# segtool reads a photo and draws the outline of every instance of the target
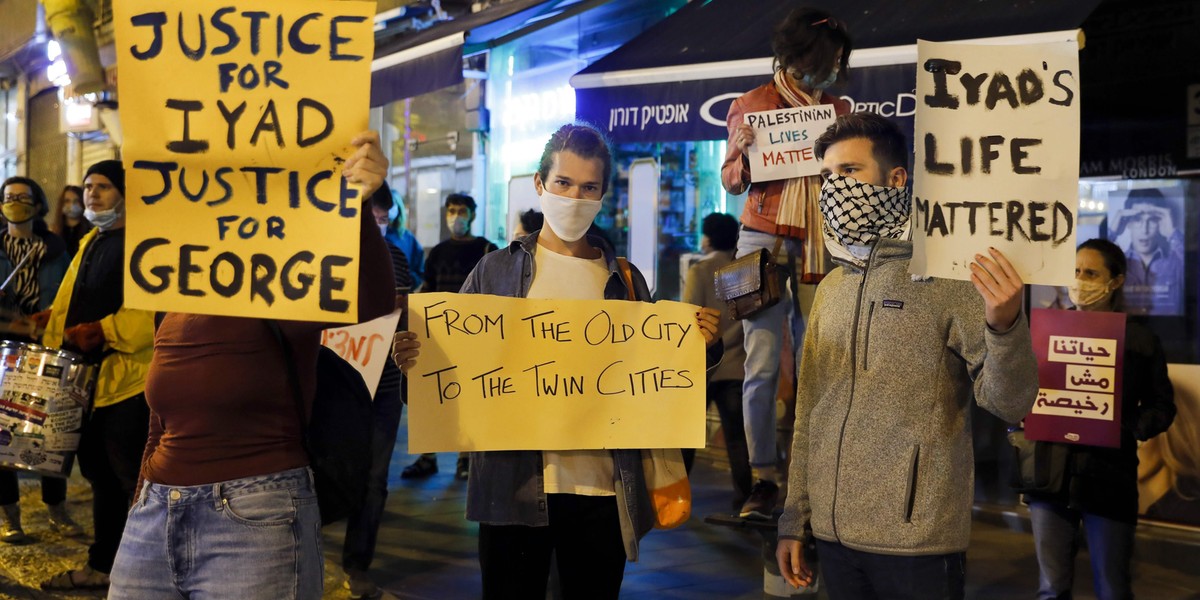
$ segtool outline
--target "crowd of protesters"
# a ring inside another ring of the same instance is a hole
[[[722,182],[728,193],[748,195],[740,218],[714,213],[702,222],[701,258],[687,272],[684,301],[697,305],[696,323],[705,340],[706,394],[719,412],[730,464],[733,514],[778,524],[777,567],[793,587],[814,586],[818,576],[804,549],[815,544],[823,588],[831,598],[963,598],[973,487],[971,403],[1014,425],[1029,412],[1038,391],[1037,366],[1023,303],[1024,281],[997,249],[972,257],[969,281],[912,277],[910,145],[895,123],[872,113],[857,113],[827,89],[846,76],[853,41],[844,24],[828,12],[803,7],[792,12],[774,33],[775,76],[731,104]],[[42,582],[46,590],[106,589],[113,599],[199,597],[320,598],[325,577],[317,494],[303,440],[306,413],[295,410],[295,398],[311,406],[322,323],[144,311],[125,307],[125,171],[120,160],[89,165],[81,186],[67,185],[53,204],[36,181],[22,176],[4,180],[0,240],[0,311],[4,341],[67,350],[98,370],[76,456],[94,495],[87,562]],[[374,131],[356,135],[342,175],[361,190],[357,321],[367,321],[401,308],[408,293],[451,292],[527,298],[653,301],[638,266],[622,261],[595,222],[613,178],[613,155],[602,133],[583,123],[558,127],[544,146],[533,182],[541,210],[521,214],[518,233],[502,248],[475,234],[476,201],[466,194],[450,194],[442,207],[446,240],[426,251],[410,231],[405,204],[387,185],[389,166]],[[466,519],[479,523],[478,555],[484,598],[544,598],[553,566],[564,598],[614,598],[654,519],[639,450],[480,451],[458,456],[453,476],[466,482]],[[1176,411],[1161,342],[1148,329],[1131,320],[1127,326],[1121,439],[1118,449],[1071,445],[1061,488],[1027,495],[1039,568],[1038,598],[1070,597],[1079,530],[1087,534],[1098,596],[1129,599],[1133,530],[1138,512],[1137,445],[1168,430]],[[341,561],[355,599],[382,595],[370,574],[409,369],[420,360],[421,347],[402,319],[374,399],[369,483],[363,502],[350,513]],[[758,138],[746,112],[829,104],[839,117],[814,145],[822,174],[766,183],[752,183],[747,155]],[[713,292],[714,274],[735,259],[766,249],[780,262],[785,301],[738,323]],[[1127,254],[1108,241],[1091,239],[1079,246],[1070,298],[1079,311],[1123,311]],[[22,522],[16,471],[0,469],[0,543],[30,543]],[[70,537],[89,534],[65,510],[66,479],[43,475],[40,490],[51,526]],[[776,398],[781,363],[797,363],[795,428],[790,440],[777,440]],[[437,455],[426,454],[401,471],[405,480],[437,473]],[[782,333],[790,328],[797,337],[796,356],[783,356]],[[903,318],[871,313],[889,302],[904,308]],[[801,285],[819,283],[811,302],[800,303]]]

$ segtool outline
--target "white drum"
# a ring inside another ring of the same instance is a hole
[[[70,474],[83,423],[89,410],[97,373],[97,367],[86,363],[79,354],[26,343],[5,341],[0,343],[0,468],[29,471],[51,476],[66,477]]]

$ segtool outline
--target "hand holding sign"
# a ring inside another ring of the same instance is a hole
[[[756,135],[753,127],[744,123],[737,127],[733,136],[734,144],[737,150],[744,156],[749,156],[750,148],[756,142]]]
[[[1002,253],[994,248],[989,248],[990,258],[976,254],[976,261],[970,265],[971,273],[971,281],[985,301],[985,315],[988,326],[995,331],[1007,331],[1015,322],[1021,310],[1024,283],[1012,265]]]
[[[711,347],[719,337],[720,312],[714,309],[706,307],[701,307],[697,314],[697,323],[705,341],[706,347]]]
[[[403,373],[407,374],[415,364],[420,352],[420,343],[417,339],[416,333],[409,331],[402,331],[394,333],[392,347],[392,358],[395,364],[400,368]]]
[[[364,202],[368,201],[371,195],[381,186],[385,179],[389,162],[380,149],[380,138],[378,132],[372,131],[367,131],[358,134],[351,141],[351,145],[356,148],[355,152],[348,158],[343,166],[342,175],[347,181],[360,187],[360,196]]]

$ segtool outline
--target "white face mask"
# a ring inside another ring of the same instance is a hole
[[[1107,299],[1112,292],[1108,287],[1112,282],[1111,280],[1107,282],[1087,281],[1079,279],[1075,279],[1068,289],[1068,295],[1072,303],[1081,309],[1098,304]]]
[[[80,205],[72,203],[64,206],[62,211],[64,215],[70,218],[77,219],[83,215],[84,209]]]
[[[122,199],[111,209],[100,211],[95,211],[89,208],[85,209],[84,214],[85,218],[103,232],[112,227],[123,215],[123,210],[124,200]]]
[[[468,218],[464,216],[457,216],[450,219],[448,223],[448,227],[452,234],[457,237],[462,237],[468,234],[470,223]]]
[[[575,199],[557,195],[543,189],[539,199],[546,225],[551,229],[558,238],[565,242],[575,242],[585,235],[602,206],[602,200],[591,200]]]

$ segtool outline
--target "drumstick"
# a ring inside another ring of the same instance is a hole
[[[27,252],[14,267],[12,271],[0,286],[0,292],[6,289],[20,269],[33,252]]]

